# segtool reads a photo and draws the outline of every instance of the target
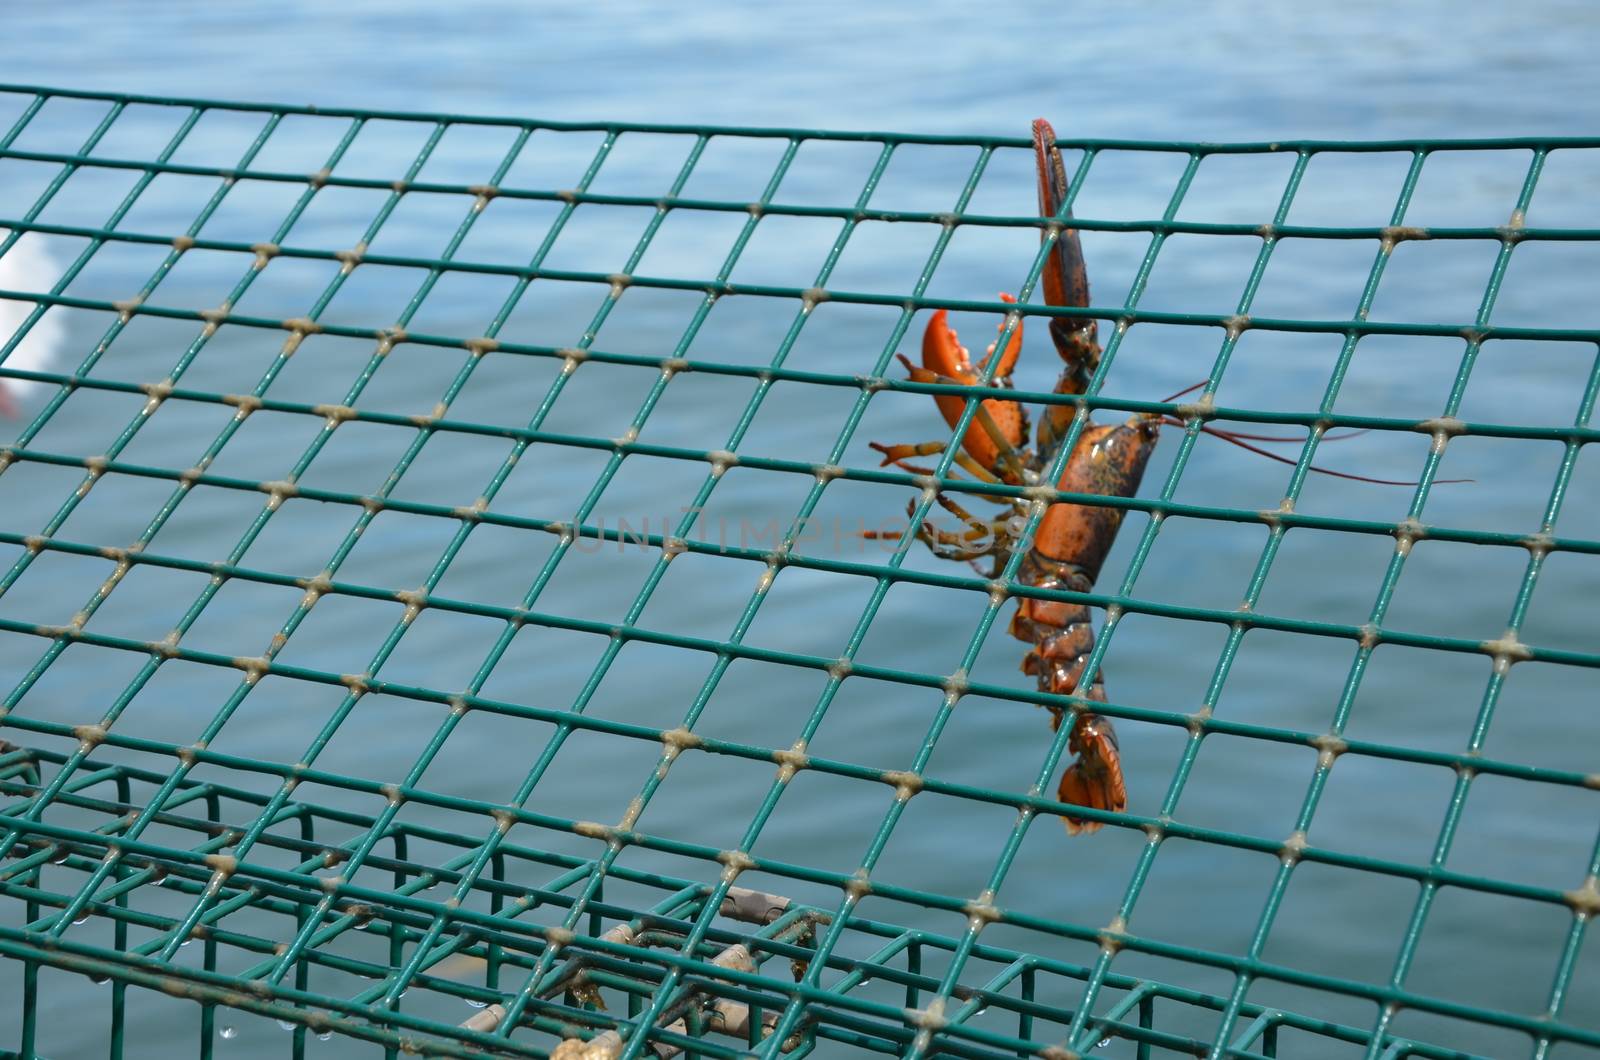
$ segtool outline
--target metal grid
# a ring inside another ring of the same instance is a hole
[[[0,475],[37,463],[82,471],[81,481],[42,527],[0,526],[0,542],[21,550],[0,583],[1,599],[43,555],[97,556],[116,565],[67,624],[0,618],[0,630],[38,639],[37,662],[7,679],[0,887],[26,913],[0,929],[0,952],[23,966],[18,1053],[35,1055],[42,969],[110,978],[111,1055],[122,1055],[129,1011],[157,993],[196,1001],[201,1055],[231,1035],[221,1009],[269,1015],[288,1024],[296,1057],[327,1033],[441,1055],[595,1055],[799,1055],[834,1043],[909,1056],[1228,1055],[1460,1055],[1392,1032],[1397,1014],[1416,1011],[1519,1034],[1537,1056],[1600,1044],[1600,1030],[1573,1016],[1585,929],[1600,907],[1600,840],[1566,890],[1447,866],[1468,791],[1478,777],[1592,790],[1599,775],[1492,758],[1481,752],[1508,674],[1515,664],[1595,669],[1600,653],[1526,643],[1519,636],[1548,557],[1600,553],[1600,540],[1555,532],[1600,387],[1596,358],[1571,426],[1533,427],[1458,419],[1463,393],[1484,344],[1506,340],[1600,343],[1600,330],[1491,324],[1506,268],[1523,242],[1600,242],[1600,229],[1531,227],[1522,222],[1552,152],[1600,146],[1600,140],[1200,145],[1077,140],[1076,189],[1105,151],[1163,152],[1185,164],[1159,221],[1074,220],[1083,231],[1145,233],[1149,243],[1124,301],[1080,311],[1030,303],[1046,248],[1020,276],[1021,316],[1091,316],[1116,323],[1099,372],[1083,398],[1010,390],[1006,396],[1081,410],[1052,470],[1057,474],[1092,411],[1175,413],[1188,422],[1166,479],[1150,498],[1057,497],[1149,514],[1121,579],[1085,596],[1017,584],[1015,555],[999,582],[905,565],[915,534],[882,564],[815,557],[794,544],[835,481],[917,488],[916,522],[935,504],[928,481],[846,463],[846,453],[876,395],[936,389],[896,378],[890,365],[919,311],[935,306],[1003,314],[1005,303],[927,297],[928,286],[960,228],[1052,228],[1040,217],[968,212],[994,154],[1030,146],[1026,139],[545,122],[237,104],[0,86],[26,105],[0,141],[0,158],[60,168],[32,203],[0,210],[1,256],[29,233],[87,241],[52,289],[0,292],[38,307],[0,351],[0,376],[58,388],[0,457]],[[925,775],[936,745],[964,697],[1049,706],[1052,696],[969,677],[996,618],[1019,596],[1086,601],[1108,612],[1093,669],[1130,613],[1220,626],[1227,640],[1195,711],[1102,703],[1099,713],[1183,731],[1184,747],[1156,815],[1074,813],[1147,836],[1111,923],[1009,909],[999,896],[1029,827],[1064,811],[1047,793],[1067,748],[1063,726],[1025,791],[989,790]],[[1256,330],[1336,335],[1343,345],[1319,407],[1301,412],[1130,401],[1099,396],[1126,335],[1139,324],[1177,325],[1218,346],[1203,398],[1215,394],[1242,335]],[[1406,982],[1436,895],[1455,888],[1569,912],[1543,1012],[1519,1013],[1427,995]],[[1367,983],[1269,961],[1263,954],[1292,877],[1307,862],[1414,882],[1418,891],[1387,983]],[[623,620],[612,622],[541,611],[541,595],[576,541],[627,537],[590,520],[607,485],[636,454],[703,466],[703,480],[671,532],[641,536],[655,558]],[[1134,908],[1168,839],[1268,854],[1278,866],[1248,946],[1236,953],[1176,944],[1138,932]],[[1418,764],[1453,774],[1454,791],[1430,858],[1419,864],[1329,849],[1306,839],[1330,775],[1347,755]],[[1388,644],[1493,660],[1469,742],[1448,752],[1345,737],[1372,652]],[[1385,627],[1385,614],[1413,545],[1426,539],[1515,551],[1527,559],[1503,637],[1483,642]],[[1175,812],[1204,740],[1217,735],[1316,749],[1319,758],[1290,836],[1262,836],[1184,823]],[[1448,446],[1462,436],[1548,441],[1565,447],[1539,526],[1515,533],[1424,524],[1421,517]],[[1313,732],[1231,720],[1213,712],[1243,638],[1258,629],[1344,642],[1354,654],[1328,728]],[[872,875],[909,803],[929,793],[1016,811],[983,891],[951,895],[882,882]],[[1342,625],[1255,610],[1285,535],[1301,528],[1395,540],[1367,622]],[[1391,522],[1296,513],[1322,434],[1337,427],[1420,434],[1432,439],[1405,519]],[[855,872],[830,871],[751,853],[792,780],[808,771],[885,785],[895,794]],[[1267,533],[1240,609],[1163,604],[1132,591],[1163,523],[1176,518],[1257,525]],[[1283,424],[1307,430],[1279,511],[1232,510],[1174,499],[1205,420]],[[677,761],[692,753],[776,766],[765,796],[733,848],[659,836],[635,826]],[[1448,401],[1428,420],[1338,414],[1333,407],[1358,342],[1375,335],[1446,337],[1463,343]],[[1402,324],[1368,319],[1393,251],[1412,240],[1488,241],[1499,250],[1473,320]],[[894,771],[807,753],[842,685],[857,678],[902,683],[942,694],[914,760]],[[855,660],[890,588],[904,582],[981,593],[988,602],[965,650],[944,673],[914,672]],[[1288,239],[1363,241],[1377,248],[1358,305],[1347,320],[1265,319],[1251,309],[1274,248]],[[744,659],[824,675],[823,688],[792,747],[741,743],[699,735],[695,726],[729,666]],[[788,567],[868,578],[873,588],[838,658],[744,644],[775,580]],[[600,824],[540,812],[540,782],[573,733],[659,746],[659,758],[620,822]],[[495,804],[432,791],[422,777],[463,718],[479,711],[553,725],[512,799]],[[1405,222],[1428,159],[1463,150],[1525,153],[1531,161],[1505,226],[1418,229]],[[1178,234],[1256,237],[1260,248],[1233,313],[1144,311],[1139,304],[1164,243]],[[1313,158],[1378,151],[1407,153],[1410,166],[1387,223],[1363,228],[1289,224],[1290,208]],[[748,560],[761,574],[728,635],[708,640],[639,624],[674,557],[695,552]],[[397,781],[322,770],[317,758],[366,696],[389,695],[445,708],[423,751]],[[676,726],[635,725],[586,713],[597,686],[631,642],[714,660]],[[294,762],[222,753],[209,746],[266,677],[346,690]],[[732,467],[809,479],[809,490],[776,548],[735,547],[694,538],[695,514]],[[606,637],[592,676],[570,704],[527,704],[484,696],[483,688],[524,626]],[[503,629],[465,688],[430,688],[388,681],[380,673],[416,618],[430,609],[498,621]],[[1221,155],[1291,155],[1293,170],[1270,224],[1201,223],[1176,219],[1202,161]],[[319,601],[343,595],[405,605],[361,673],[332,672],[278,661]],[[435,591],[471,535],[486,524],[556,540],[517,606],[446,597]],[[370,523],[385,511],[444,520],[453,534],[420,587],[403,591],[342,580],[339,570]],[[698,450],[637,440],[670,383],[687,372],[749,379],[755,391],[723,444]],[[742,456],[740,445],[772,387],[785,382],[855,394],[828,451],[783,459]],[[162,742],[118,731],[124,709],[174,659],[238,674],[190,742]],[[835,289],[829,281],[856,228],[869,220],[929,224],[939,233],[914,285],[885,295]],[[226,584],[288,586],[304,596],[260,655],[239,657],[185,647],[184,636]],[[569,381],[591,362],[659,370],[624,436],[603,439],[541,429]],[[40,716],[17,707],[74,644],[131,652],[145,662],[93,721]],[[458,506],[392,496],[429,441],[449,433],[508,439],[511,449],[474,504]],[[572,517],[508,515],[494,501],[518,461],[535,445],[602,453],[603,469]],[[244,564],[246,553],[291,498],[361,510],[321,571],[290,575]],[[788,362],[812,311],[829,302],[891,307],[899,316],[887,343],[848,374],[804,370]],[[841,226],[812,284],[786,287],[729,281],[765,217],[833,218]],[[208,578],[166,638],[145,640],[97,632],[93,618],[129,573],[147,566]],[[523,428],[453,419],[450,406],[490,354],[552,360],[562,366]],[[719,363],[689,357],[694,337],[717,301],[736,294],[786,300],[793,320],[766,364]],[[977,158],[949,212],[886,211],[869,205],[896,152],[909,144],[975,148]],[[666,218],[684,209],[743,215],[738,236],[716,275],[672,280],[635,272]],[[367,422],[415,431],[377,491],[308,488],[299,481],[341,428]],[[468,352],[431,415],[394,415],[363,407],[363,393],[391,351],[406,345]],[[199,485],[264,497],[244,536],[195,560],[147,547]],[[588,204],[653,210],[627,261],[614,273],[545,267],[566,223]],[[145,478],[171,487],[142,533],[110,548],[61,536],[68,519],[107,475]],[[596,286],[605,297],[577,344],[535,345],[498,337],[529,285],[548,279]],[[647,356],[608,352],[596,337],[616,304],[637,287],[686,291],[702,297],[683,334]],[[786,204],[777,193],[803,144],[829,140],[875,144],[878,155],[858,193],[821,207]],[[280,480],[229,477],[208,469],[253,414],[304,416],[322,427]],[[275,399],[270,389],[299,346],[316,334],[370,341],[370,357],[348,390],[317,404]],[[525,265],[498,265],[456,256],[487,205],[502,197],[560,203],[558,216]],[[724,138],[777,140],[783,154],[756,202],[683,196],[707,145]],[[193,465],[166,467],[124,460],[124,452],[164,402],[202,403],[233,412]],[[686,136],[693,143],[670,188],[631,196],[590,191],[619,140],[639,132]],[[2,362],[52,307],[110,312],[104,337],[69,371],[18,370]],[[71,395],[90,390],[147,398],[103,453],[59,452],[34,442]],[[217,334],[236,328],[285,333],[280,350],[248,394],[186,387],[185,374]],[[410,324],[443,276],[507,276],[512,291],[481,335],[425,334]],[[352,274],[386,264],[424,275],[399,318],[356,327],[320,319]],[[256,243],[203,238],[201,230],[242,180],[285,183],[298,195],[271,239]],[[354,247],[297,246],[289,233],[324,188],[382,191],[388,198]],[[102,369],[123,330],[143,316],[192,323],[197,332],[162,379],[120,379]],[[597,130],[601,143],[574,189],[502,185],[542,129]],[[407,194],[455,196],[461,220],[436,258],[368,251]],[[232,309],[280,258],[334,263],[339,269],[299,316],[283,320]],[[164,306],[160,285],[187,252],[245,254],[250,264],[215,310]],[[513,143],[486,184],[418,178],[451,128],[513,129]],[[216,186],[183,232],[128,230],[123,221],[162,175],[210,178]],[[67,293],[102,248],[136,244],[167,248],[145,285],[116,300]],[[256,169],[257,156],[292,115],[339,123],[343,133],[315,174]],[[341,176],[340,165],[365,126],[381,119],[422,125],[423,148],[384,178]],[[53,224],[39,219],[75,173],[102,168],[137,176],[100,224]],[[13,146],[53,99],[96,100],[106,112],[76,151],[47,152]],[[260,114],[262,126],[234,165],[173,162],[206,115]],[[109,157],[99,144],[132,105],[177,109],[178,130],[147,158]],[[1343,1024],[1250,1001],[1262,980],[1370,1003],[1370,1023]],[[1224,972],[1233,988],[1212,993],[1114,969],[1125,953]],[[995,924],[1095,948],[1082,965],[984,941]],[[938,933],[863,916],[873,898],[959,917],[965,929]],[[382,812],[359,814],[293,797],[302,783],[386,799]],[[740,877],[836,889],[837,904],[806,903],[740,886]],[[471,835],[409,823],[406,806],[451,810],[481,822]],[[629,868],[628,850],[666,853],[704,870],[677,876]],[[941,490],[1010,497],[1020,488],[947,478],[949,452],[937,464]],[[464,1024],[417,1000],[417,992],[489,1006]],[[482,986],[438,973],[463,956],[483,962]],[[539,834],[592,841],[594,856],[555,854]],[[384,944],[360,957],[339,948],[358,929]],[[109,942],[73,937],[87,917],[113,926]],[[156,771],[106,757],[123,750],[170,762]],[[315,989],[325,971],[359,989]],[[225,779],[268,778],[270,795]],[[204,942],[198,962],[178,953],[192,938]]]

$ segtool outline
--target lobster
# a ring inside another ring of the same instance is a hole
[[[1016,485],[1036,483],[1055,458],[1075,414],[1071,405],[1051,405],[1040,420],[1034,447],[1024,448],[1029,422],[1020,402],[989,397],[981,402],[952,460],[979,480]],[[1025,597],[1011,621],[1010,632],[1030,645],[1020,667],[1047,693],[1105,702],[1103,680],[1084,671],[1095,642],[1087,604]],[[1030,586],[1089,593],[1122,522],[1122,510],[1061,502],[1048,506],[1030,542],[1017,577]],[[1135,495],[1157,439],[1162,417],[1140,414],[1117,426],[1086,424],[1055,486],[1062,491],[1123,497]],[[1083,709],[1073,719],[1067,749],[1077,757],[1059,780],[1060,802],[1116,812],[1125,809],[1127,794],[1115,731],[1107,718]],[[1008,501],[1010,511],[1000,519],[981,520],[941,492],[935,499],[969,529],[954,534],[922,521],[917,535],[940,558],[971,561],[993,556],[995,577],[1019,543],[1017,536],[1027,517],[1027,500]],[[933,314],[924,334],[920,367],[901,356],[913,382],[976,385],[996,355],[995,344],[976,366],[941,308]],[[1095,319],[1054,317],[1048,328],[1064,366],[1053,390],[1059,395],[1083,394],[1099,365],[1101,352]],[[1042,277],[1047,305],[1081,307],[1090,305],[1087,275],[1077,231],[1062,227],[1049,254]],[[1050,124],[1042,118],[1033,123],[1040,215],[1055,217],[1069,193],[1065,167]],[[927,473],[907,460],[944,451],[944,442],[909,445],[872,445],[888,464]],[[993,369],[994,386],[1008,388],[1023,338],[1020,319]],[[966,409],[965,397],[935,396],[940,413],[953,429]],[[1064,816],[1069,834],[1094,832],[1101,822]],[[1064,722],[1064,709],[1051,705],[1053,730]]]
[[[991,577],[998,577],[1015,549],[1027,546],[1017,578],[1032,587],[1090,593],[1120,527],[1124,513],[1119,508],[1060,502],[1048,505],[1030,541],[1020,541],[1031,503],[1023,497],[1005,501],[1008,510],[999,519],[980,519],[940,491],[934,500],[966,526],[964,533],[941,530],[925,520],[917,524],[917,536],[940,558],[973,563],[992,556]],[[1072,403],[1051,404],[1041,418],[1033,447],[1024,449],[1029,420],[1021,403],[998,397],[982,399],[952,461],[981,481],[1036,486],[1056,458],[1076,413]],[[1012,635],[1030,645],[1020,665],[1044,693],[1106,702],[1102,676],[1085,671],[1095,643],[1089,607],[1082,603],[1029,597],[1021,599],[1009,627]],[[1055,486],[1062,492],[1119,497],[1135,496],[1163,424],[1184,425],[1183,421],[1157,413],[1140,413],[1115,426],[1086,422]],[[1059,779],[1058,801],[1115,813],[1126,809],[1127,793],[1115,730],[1108,718],[1082,707],[1073,711],[1067,749],[1076,757]],[[899,357],[916,383],[977,386],[996,356],[990,387],[1009,388],[1023,338],[1021,320],[1015,320],[1005,350],[996,355],[997,340],[975,366],[942,308],[932,315],[923,337],[921,366]],[[1097,320],[1086,317],[1051,317],[1048,330],[1064,365],[1053,392],[1062,395],[1084,394],[1100,364]],[[1087,272],[1077,231],[1062,225],[1041,273],[1047,305],[1084,308],[1090,305]],[[1040,215],[1049,219],[1060,214],[1069,190],[1064,163],[1050,123],[1040,118],[1032,124]],[[907,461],[946,450],[945,442],[894,445],[871,444],[889,464],[927,475],[932,470]],[[1203,425],[1199,429],[1278,462],[1296,463],[1244,441],[1294,441],[1299,439],[1237,433]],[[965,397],[937,395],[934,401],[952,430],[965,412]],[[1063,815],[1069,835],[1098,831],[1102,822]],[[1317,473],[1385,485],[1414,484],[1310,467]],[[1053,731],[1064,724],[1066,709],[1051,703]],[[1360,430],[1322,437],[1335,441],[1366,432]],[[899,535],[868,531],[865,536],[884,538]],[[1205,383],[1163,399],[1170,402]]]

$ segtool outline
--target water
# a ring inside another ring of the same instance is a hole
[[[1268,5],[1048,12],[1028,21],[979,16],[967,7],[661,8],[235,4],[201,10],[54,5],[8,26],[7,81],[138,92],[537,117],[1018,134],[1040,113],[1067,135],[1233,140],[1594,133],[1600,13],[1577,3],[1466,11],[1449,3],[1307,12]],[[1423,993],[1530,1014],[1542,1011],[1568,917],[1552,907],[1446,888],[1431,913],[1407,984]],[[1577,888],[1595,840],[1595,793],[1484,776],[1474,781],[1448,867],[1545,888]],[[1266,944],[1264,960],[1377,984],[1389,978],[1416,886],[1349,870],[1302,865]],[[1129,927],[1145,937],[1233,953],[1249,946],[1276,859],[1170,839],[1157,858]],[[1415,864],[1428,861],[1454,778],[1447,770],[1350,755],[1335,767],[1309,836],[1318,846]],[[1349,737],[1454,753],[1465,749],[1488,675],[1488,660],[1387,646],[1376,653],[1351,711]],[[1178,820],[1280,841],[1292,830],[1316,757],[1309,748],[1209,736],[1178,804]],[[1230,721],[1325,732],[1353,655],[1348,641],[1256,631],[1247,636],[1215,708]],[[1070,842],[1047,820],[1032,828],[998,898],[1003,907],[1100,927],[1121,903],[1144,836],[1113,830]],[[1526,556],[1431,541],[1409,558],[1386,627],[1487,640],[1503,632]],[[1596,678],[1586,669],[1521,665],[1512,671],[1483,752],[1508,761],[1594,773]],[[1452,443],[1439,474],[1476,481],[1433,490],[1424,522],[1519,533],[1537,530],[1560,453],[1552,444],[1467,438]],[[874,878],[967,898],[984,890],[1013,812],[925,794],[911,801]],[[1287,536],[1257,605],[1262,613],[1349,624],[1367,620],[1393,542],[1299,530]],[[802,771],[753,847],[758,855],[852,872],[886,811],[888,789]],[[1216,668],[1223,629],[1133,614],[1119,628],[1105,664],[1113,700],[1158,711],[1194,710]],[[1489,345],[1466,382],[1462,418],[1521,424],[1570,424],[1595,351],[1576,344]],[[1140,598],[1225,609],[1238,605],[1265,538],[1256,526],[1170,520],[1133,588]],[[773,774],[767,765],[685,754],[639,821],[646,832],[718,846],[736,845]],[[1012,792],[1034,783],[1048,731],[1033,709],[969,698],[937,742],[928,775]],[[810,746],[812,754],[889,769],[908,767],[939,701],[937,692],[847,680]],[[857,660],[936,675],[951,672],[970,640],[983,601],[954,591],[899,584],[887,594]],[[1458,340],[1367,339],[1358,348],[1338,411],[1423,418],[1439,413],[1461,360]],[[655,766],[658,748],[579,732],[562,748],[530,806],[556,816],[615,822]],[[775,749],[789,747],[817,702],[821,675],[742,660],[719,683],[696,730]],[[1372,310],[1375,319],[1462,320],[1476,312],[1493,247],[1421,242],[1397,250]],[[420,785],[463,798],[506,801],[545,746],[549,727],[473,712],[452,733]],[[758,646],[835,657],[868,600],[854,579],[790,569],[779,576],[744,640]],[[705,655],[630,643],[593,691],[587,714],[666,729],[679,723],[711,665]],[[1530,244],[1516,251],[1493,321],[1597,327],[1594,248]],[[1347,317],[1371,260],[1371,246],[1287,243],[1277,251],[1254,308],[1266,316]],[[638,625],[719,640],[738,622],[759,572],[752,564],[691,554],[675,560]],[[1222,404],[1314,408],[1338,347],[1329,340],[1247,332],[1222,383]],[[442,720],[440,708],[369,696],[318,759],[322,768],[388,782],[404,777]],[[1509,154],[1439,156],[1424,170],[1410,224],[1504,224],[1528,160]],[[564,708],[593,676],[603,638],[527,627],[482,688],[500,700]],[[251,692],[212,746],[270,761],[297,761],[341,692],[270,678]],[[1153,271],[1144,308],[1232,312],[1258,243],[1174,237]],[[501,630],[498,621],[424,611],[380,672],[388,679],[451,691],[465,687]],[[287,664],[359,673],[400,616],[400,605],[333,596],[318,603],[280,658]],[[169,743],[194,741],[238,676],[175,661],[130,702],[115,731]],[[1291,222],[1384,224],[1407,159],[1373,156],[1312,164]],[[626,613],[654,557],[613,548],[568,554],[538,600],[543,612],[611,623]],[[854,395],[779,383],[754,417],[741,454],[822,460]],[[550,552],[550,538],[483,526],[439,585],[443,596],[509,606],[524,594]],[[425,579],[453,528],[389,511],[372,522],[339,571],[343,581],[408,590]],[[77,724],[97,721],[142,660],[77,646],[18,703],[20,714]],[[640,439],[702,449],[723,445],[753,389],[746,381],[683,375],[665,390]],[[1216,335],[1135,328],[1119,353],[1108,394],[1157,398],[1207,375]],[[223,587],[183,643],[199,650],[258,655],[299,602],[300,591],[235,581]],[[589,363],[565,387],[544,428],[602,438],[625,433],[656,373]],[[534,448],[504,483],[497,511],[568,518],[600,474],[604,453]],[[1593,557],[1557,553],[1530,602],[1528,642],[1593,653]],[[1288,158],[1207,161],[1179,218],[1258,223],[1276,207]],[[356,513],[290,500],[241,562],[302,577],[322,570]],[[204,575],[136,568],[87,628],[159,640],[205,587]],[[1185,470],[1176,501],[1275,508],[1286,470],[1207,440]],[[882,350],[895,313],[833,305],[806,324],[789,366],[861,373]],[[1131,220],[1161,213],[1182,160],[1106,155],[1080,194],[1080,214]],[[187,498],[150,546],[164,555],[219,560],[260,509],[260,498],[207,489]],[[468,505],[507,451],[496,440],[454,436],[424,450],[395,497]],[[554,363],[489,356],[451,407],[462,420],[521,425],[552,382]],[[936,296],[983,297],[1017,286],[1031,253],[1028,241],[961,230],[928,290]],[[705,468],[641,456],[625,462],[590,521],[676,518]],[[381,487],[410,433],[351,423],[313,460],[304,485],[366,493]],[[0,601],[0,617],[65,622],[109,573],[98,561],[46,555]],[[906,291],[928,247],[910,226],[862,226],[831,283],[847,290]],[[136,538],[170,490],[166,483],[108,479],[60,530],[62,539],[121,546]],[[660,356],[682,335],[694,298],[635,288],[598,330],[596,348]],[[772,218],[759,229],[733,279],[805,286],[835,228]],[[794,308],[735,299],[717,306],[689,352],[709,360],[766,361]],[[907,148],[894,159],[872,206],[948,210],[970,164],[970,152]],[[428,413],[464,357],[400,346],[360,395],[364,409]],[[278,479],[313,440],[317,423],[260,413],[220,452],[215,474]],[[736,468],[715,490],[702,533],[792,517],[810,482]],[[314,337],[287,363],[269,393],[285,401],[338,401],[357,378],[370,344]],[[45,983],[43,1054],[74,1057],[102,1049],[109,1014],[85,980],[61,974]],[[1600,228],[1600,160],[1576,151],[1551,157],[1528,223]],[[140,408],[137,396],[84,391],[65,403],[35,444],[76,455],[102,451]],[[154,467],[187,468],[225,425],[218,408],[167,404],[124,455]],[[1180,728],[1119,722],[1134,813],[1157,811],[1184,743]],[[600,294],[554,283],[531,290],[503,337],[568,345],[588,327]],[[592,208],[556,244],[551,267],[616,270],[643,226],[629,211]],[[282,337],[223,331],[184,377],[196,389],[238,393],[257,385]],[[780,200],[837,204],[855,197],[872,151],[815,144],[802,151]],[[461,248],[462,259],[525,262],[554,211],[497,199]],[[160,380],[193,335],[190,327],[139,318],[97,370],[117,379]],[[659,195],[683,162],[683,143],[624,136],[593,190]],[[639,272],[700,277],[716,271],[733,234],[722,216],[661,233]],[[36,533],[79,479],[24,463],[0,475],[0,526]],[[510,285],[452,278],[422,305],[413,330],[479,335]],[[844,455],[852,467],[877,463],[865,443],[938,437],[931,402],[878,395]],[[754,198],[777,152],[713,142],[685,194]],[[331,249],[352,246],[383,196],[327,190],[286,241]],[[327,322],[386,323],[403,311],[416,279],[363,268],[328,306]],[[462,214],[458,203],[408,198],[372,249],[434,256]],[[593,154],[596,136],[539,134],[506,183],[568,188]],[[1329,466],[1404,479],[1420,469],[1426,439],[1371,435],[1321,451]],[[1299,510],[1394,521],[1412,492],[1312,477]],[[193,251],[159,288],[166,305],[215,306],[249,260]],[[246,243],[268,239],[287,205],[283,188],[241,186],[202,234]],[[301,315],[333,270],[280,259],[239,311]],[[120,245],[101,252],[68,294],[123,299],[147,279],[159,253]],[[123,223],[128,231],[182,232],[211,186],[159,179]],[[1086,236],[1097,303],[1120,301],[1142,257],[1147,236]],[[823,496],[823,525],[894,520],[908,491],[835,482]],[[332,147],[328,121],[290,120],[262,153],[261,168],[311,172]],[[510,137],[451,135],[423,179],[487,180]],[[342,172],[393,179],[421,137],[384,125],[356,144]],[[98,226],[130,182],[102,176],[68,188],[41,221]],[[1402,1013],[1394,1029],[1498,1056],[1526,1051],[1520,1037]],[[1031,202],[1025,153],[1004,152],[979,190],[973,209],[1014,214]],[[164,1052],[192,1048],[191,1008],[130,1010],[131,1039]],[[174,130],[167,113],[134,107],[101,153],[148,159]],[[231,165],[257,126],[217,115],[175,160]],[[1261,982],[1249,998],[1369,1027],[1372,1007]],[[1565,537],[1597,537],[1594,457],[1582,454],[1556,530]],[[94,106],[60,103],[24,148],[72,151],[98,117]],[[1114,967],[1227,994],[1232,978],[1125,952]],[[973,677],[1023,687],[1018,645],[997,628],[985,641]],[[1600,1027],[1593,940],[1581,957],[1565,1018]],[[45,318],[75,360],[94,345],[107,321],[75,311]],[[15,217],[40,191],[34,170],[14,164],[0,175],[0,217]],[[1047,389],[1055,362],[1040,327],[1029,332],[1020,384]],[[996,925],[984,939],[1089,961],[1093,951]],[[40,656],[40,640],[0,635],[5,690]],[[84,244],[60,237],[24,239],[16,252],[61,268]],[[1115,587],[1145,526],[1131,519],[1100,581]],[[953,920],[887,903],[867,913],[954,933]],[[322,786],[300,797],[372,814],[381,801]],[[411,808],[407,818],[480,835],[486,821]],[[240,1034],[230,1053],[279,1056],[284,1037]],[[838,892],[771,878],[761,884],[830,906]],[[631,865],[705,877],[693,862],[629,856]],[[1163,442],[1143,493],[1159,490],[1177,446]],[[969,314],[955,321],[976,349],[994,324]],[[1215,1017],[1174,1018],[1168,1029],[1209,1037]],[[528,833],[522,839],[593,853],[573,838]],[[824,535],[814,551],[836,555],[860,544]],[[909,566],[956,574],[918,549]],[[270,777],[227,776],[270,792]]]
[[[1388,6],[1367,1],[1312,15],[1266,3],[1239,3],[1211,12],[1125,10],[1115,5],[1030,11],[1026,18],[978,18],[963,4],[896,5],[816,4],[776,13],[717,3],[669,13],[644,2],[593,7],[481,2],[464,11],[417,3],[362,3],[330,9],[307,2],[121,12],[103,4],[39,9],[11,27],[10,80],[48,82],[64,76],[57,57],[70,47],[76,87],[473,113],[530,113],[551,117],[987,133],[1043,112],[1087,135],[1212,139],[1555,133],[1578,131],[1599,76],[1588,59],[1599,15],[1580,1],[1472,10],[1436,0],[1395,17]]]

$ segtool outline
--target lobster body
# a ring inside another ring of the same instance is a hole
[[[1090,424],[1086,426],[1056,485],[1063,492],[1120,497],[1132,497],[1139,488],[1145,468],[1157,442],[1160,422],[1156,417],[1134,416],[1124,423],[1111,426]],[[1049,506],[1035,534],[1034,555],[1049,563],[1072,563],[1094,582],[1120,528],[1123,513],[1121,508],[1059,503]]]

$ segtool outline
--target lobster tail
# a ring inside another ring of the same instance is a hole
[[[1027,599],[1020,603],[1011,628],[1013,636],[1033,644],[1022,661],[1023,672],[1036,677],[1041,691],[1059,695],[1074,695],[1080,686],[1084,666],[1093,648],[1094,638],[1089,609],[1084,605],[1064,602]],[[1079,575],[1063,583],[1062,579],[1046,576],[1033,583],[1042,588],[1064,588],[1085,593],[1092,587],[1085,576]]]
[[[1127,795],[1116,737],[1109,720],[1098,715],[1085,713],[1079,715],[1069,739],[1069,748],[1078,755],[1077,759],[1064,773],[1058,786],[1058,799],[1063,802],[1119,813],[1126,808]],[[1100,822],[1081,819],[1067,815],[1063,819],[1069,835],[1095,832],[1102,826]]]
[[[1037,678],[1040,691],[1058,695],[1079,695],[1089,700],[1104,701],[1106,697],[1098,672],[1085,687],[1084,672],[1095,642],[1088,606],[1062,601],[1023,599],[1010,627],[1013,635],[1032,644],[1023,661],[1022,671]],[[1062,775],[1057,794],[1061,802],[1117,812],[1126,808],[1126,790],[1115,733],[1109,720],[1095,713],[1076,713],[1068,747],[1078,757]],[[1041,576],[1033,582],[1038,587],[1086,592],[1093,587],[1086,573],[1072,571],[1064,576]],[[1064,820],[1069,834],[1092,833],[1101,823],[1066,816]],[[1064,713],[1056,710],[1052,727],[1059,727]]]

